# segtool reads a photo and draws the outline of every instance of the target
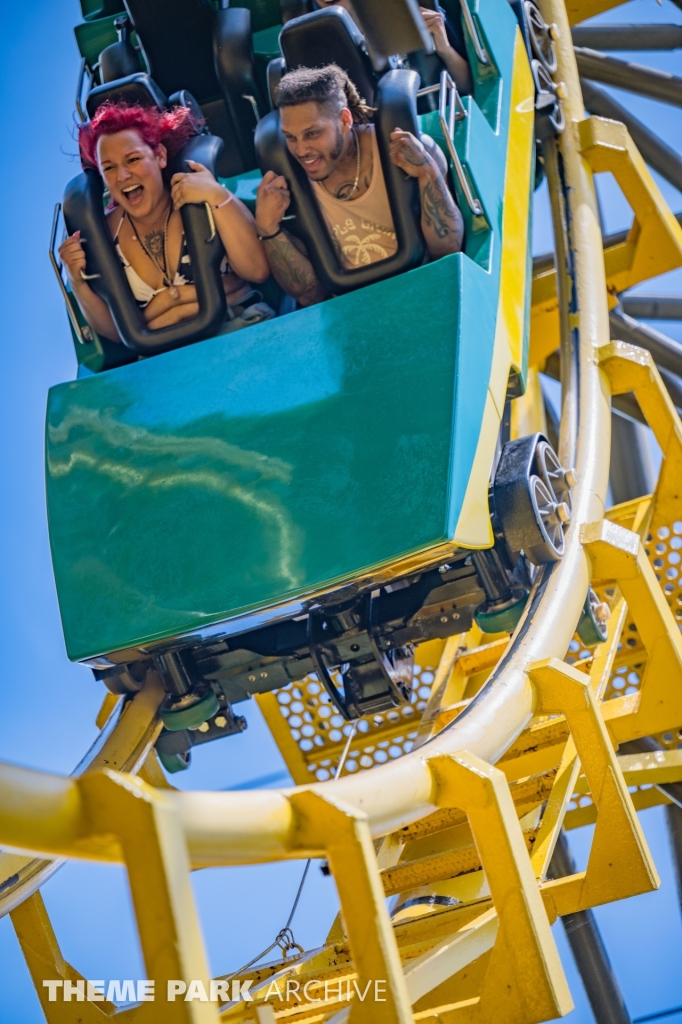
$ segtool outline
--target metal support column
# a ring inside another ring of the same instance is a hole
[[[682,47],[682,26],[672,23],[651,25],[637,24],[603,25],[581,25],[573,27],[571,31],[574,45],[599,51],[607,50],[632,51],[672,50]]]
[[[673,295],[635,294],[624,293],[620,295],[621,307],[626,315],[636,319],[647,319],[678,320],[682,319],[682,296]]]
[[[657,787],[674,802],[665,806],[666,821],[680,905],[682,912],[682,782],[657,785]],[[620,745],[619,753],[649,753],[662,749],[660,744],[652,736],[637,739]]]
[[[597,51],[585,48],[575,47],[575,55],[581,79],[585,78],[626,90],[656,100],[678,106],[682,106],[682,79],[666,72],[611,57]]]
[[[675,804],[670,804],[665,807],[666,820],[675,874],[678,896],[682,913],[682,809]]]
[[[610,482],[612,497],[615,505],[653,492],[655,480],[646,431],[646,427],[627,418],[614,409],[612,415]]]
[[[561,920],[597,1024],[631,1024],[631,1019],[612,968],[592,911],[587,909],[563,916]],[[551,864],[551,873],[556,878],[576,873],[576,867],[564,832],[562,831],[557,842]]]

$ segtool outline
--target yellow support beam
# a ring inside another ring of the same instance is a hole
[[[133,777],[108,771],[86,775],[76,783],[81,799],[82,827],[96,845],[100,837],[105,839],[107,853],[116,845],[126,865],[147,979],[152,984],[145,995],[155,997],[120,1015],[122,1021],[140,1024],[215,1024],[215,1004],[200,1000],[169,999],[169,982],[199,982],[205,995],[210,995],[210,982],[202,935],[190,881],[190,863],[183,831],[175,806],[164,793]],[[107,1018],[106,1005],[87,998],[66,999],[65,983],[86,985],[80,974],[64,961],[40,898],[36,895],[11,913],[48,1024],[94,1024]],[[44,995],[47,981],[63,980],[54,1000]]]
[[[544,802],[551,792],[557,777],[557,769],[553,768],[545,772],[510,782],[510,793],[519,815]],[[443,808],[422,819],[401,829],[396,835],[402,843],[420,839],[437,832],[465,823],[467,819],[466,814],[458,808]]]
[[[566,1014],[572,1009],[572,1001],[526,850],[526,846],[506,780],[502,771],[465,752],[455,757],[439,756],[428,759],[437,787],[436,801],[440,806],[460,808],[466,812],[485,873],[499,921],[499,927],[479,996],[458,1008],[456,1021],[486,1022],[493,1021],[497,1024],[532,1024]]]
[[[633,224],[625,241],[604,250],[604,262],[608,291],[613,296],[635,284],[682,266],[682,229],[668,207],[625,126],[621,123],[594,116],[578,122],[578,128],[581,151],[595,173],[611,171],[634,212]],[[531,365],[542,366],[547,357],[559,347],[559,324],[556,273],[553,268],[535,276],[532,287],[531,336],[529,361]]]
[[[682,781],[682,749],[672,749],[618,756],[618,760],[624,775],[625,782],[629,786],[658,785]]]
[[[304,790],[290,795],[296,823],[291,840],[291,849],[300,849],[302,856],[325,850],[336,884],[360,992],[373,989],[367,1001],[355,997],[350,1008],[350,1024],[413,1024],[410,1003],[395,938],[387,911],[373,844],[365,814],[348,805],[325,798],[318,793]],[[374,990],[378,981],[384,986],[378,1001]]]
[[[599,364],[608,375],[613,395],[633,391],[648,424],[652,430],[661,449],[663,458],[654,500],[652,524],[653,530],[661,523],[670,523],[680,517],[679,482],[682,471],[682,424],[650,353],[640,348],[621,341],[615,341],[599,349]]]
[[[598,811],[594,804],[590,802],[586,805],[582,805],[575,808],[569,809],[564,820],[564,829],[569,830],[593,824],[597,821]],[[654,787],[647,789],[639,789],[631,794],[633,805],[636,811],[644,810],[654,806],[671,803],[670,799],[661,791]]]
[[[313,780],[306,760],[298,742],[294,739],[287,721],[283,716],[275,693],[270,692],[263,694],[255,694],[254,698],[277,745],[288,770],[296,785],[305,785]]]
[[[620,292],[640,282],[682,265],[682,229],[670,210],[624,124],[592,115],[579,124],[581,149],[595,173],[612,172],[636,216],[622,252],[616,258],[617,246],[606,264],[609,291]]]
[[[31,896],[11,913],[12,922],[29,970],[42,1009],[48,1024],[103,1024],[117,1008],[103,997],[101,1001],[92,1001],[86,997],[94,994],[92,987],[88,993],[88,982],[64,958],[55,935],[41,896],[39,892]],[[130,1012],[122,1011],[116,1016],[120,1024],[128,1024],[133,1016]],[[64,1001],[64,981],[70,982],[69,988],[74,1000]],[[77,1001],[79,988],[83,994],[84,1000]],[[45,981],[58,982],[58,985],[44,985]]]
[[[682,637],[638,535],[606,520],[583,528],[581,538],[593,564],[593,574],[597,579],[615,580],[622,591],[648,657],[640,690],[630,695],[611,699],[602,705],[602,712],[612,736],[617,743],[677,727],[682,721]]]
[[[381,875],[386,895],[394,895],[429,883],[448,880],[479,869],[482,863],[477,847],[473,842],[468,827],[451,832],[447,830],[438,837],[440,841],[434,842],[435,851],[422,857],[408,858],[382,870]],[[522,833],[527,850],[532,849],[538,829],[532,827]],[[414,849],[407,851],[414,853]]]
[[[595,804],[599,812],[586,872],[543,884],[543,896],[556,914],[561,915],[656,889],[660,883],[626,785],[591,686],[589,677],[555,658],[530,666],[529,675],[537,691],[539,714],[565,714]]]
[[[566,10],[571,27],[581,22],[620,5],[625,0],[567,0],[566,5]]]
[[[448,981],[474,961],[485,955],[496,944],[499,928],[499,918],[495,908],[490,908],[454,933],[443,940],[421,956],[410,960],[405,970],[406,982],[412,1003],[434,1002],[423,998]],[[425,1014],[451,1011],[461,1007],[461,1003],[432,1006]],[[422,1013],[417,1011],[414,1020],[424,1019]],[[476,1005],[473,1001],[468,1004],[472,1007]]]
[[[114,729],[106,738],[85,771],[89,772],[109,768],[134,773],[139,771],[162,728],[157,711],[165,695],[158,674],[149,672],[144,688],[125,704]],[[30,894],[38,879],[47,880],[59,865],[28,856],[1,850],[0,855],[0,888],[4,912],[16,906]],[[22,783],[17,780],[19,788],[15,804],[8,812],[11,818],[24,815],[27,806],[22,806]],[[43,849],[47,852],[55,852],[48,846],[27,842],[24,846],[29,849]],[[62,783],[55,781],[52,785],[59,789]],[[30,823],[26,822],[28,833],[32,831]],[[72,787],[71,791],[72,797],[76,790]],[[33,807],[30,797],[28,807]]]
[[[535,843],[531,855],[531,862],[537,879],[545,879],[559,833],[562,827],[569,802],[575,791],[580,764],[573,738],[569,738],[563,750],[556,774],[556,781],[548,797]],[[627,611],[624,599],[618,598],[609,619],[607,640],[595,648],[590,667],[590,687],[595,699],[600,700],[606,688],[612,671]]]

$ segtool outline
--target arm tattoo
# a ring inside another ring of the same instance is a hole
[[[409,165],[417,167],[423,166],[427,163],[429,158],[427,153],[419,150],[416,150],[406,147],[401,151],[401,155]]]
[[[439,174],[434,180],[429,180],[422,188],[421,200],[422,212],[422,221],[429,251],[432,256],[455,252],[461,249],[463,234],[463,221],[459,210],[452,198],[443,177]],[[430,244],[430,235],[436,245]]]
[[[309,260],[297,243],[287,232],[283,232],[272,239],[268,239],[263,243],[271,270],[280,287],[305,306],[320,302],[326,297]]]

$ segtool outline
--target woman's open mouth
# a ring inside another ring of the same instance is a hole
[[[145,188],[141,185],[137,184],[135,185],[128,186],[122,189],[123,194],[127,202],[132,206],[136,206],[141,202]]]

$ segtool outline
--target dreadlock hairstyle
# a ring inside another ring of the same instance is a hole
[[[369,106],[345,71],[335,64],[330,64],[324,67],[312,68],[301,67],[288,73],[282,77],[277,91],[276,104],[278,108],[297,106],[310,102],[314,102],[337,115],[345,106],[350,110],[355,124],[366,124],[371,121],[375,109]]]
[[[125,130],[135,130],[146,144],[155,149],[160,143],[165,146],[170,157],[175,155],[189,138],[196,134],[201,127],[188,108],[180,106],[167,110],[118,102],[107,101],[99,107],[91,120],[79,126],[78,137],[82,167],[97,169],[96,145],[102,136],[115,134]]]

